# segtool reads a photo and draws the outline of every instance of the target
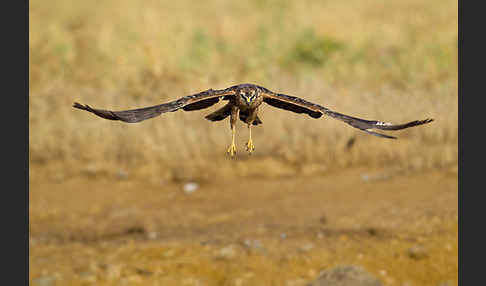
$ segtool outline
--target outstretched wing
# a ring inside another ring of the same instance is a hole
[[[373,120],[366,120],[350,116],[333,111],[325,107],[310,102],[300,98],[283,94],[279,94],[271,92],[263,92],[262,94],[264,102],[275,107],[299,113],[305,113],[314,118],[320,118],[323,114],[340,120],[352,126],[375,136],[393,139],[397,139],[395,137],[383,134],[372,131],[372,129],[387,130],[398,130],[420,125],[428,123],[433,121],[433,119],[418,120],[409,122],[404,124],[395,125],[385,122]]]
[[[183,110],[188,111],[203,109],[213,105],[222,99],[227,100],[236,93],[233,89],[229,88],[230,89],[218,90],[214,90],[210,89],[196,94],[183,97],[177,100],[162,104],[153,106],[136,109],[120,111],[114,111],[92,108],[88,105],[84,105],[74,102],[73,107],[93,113],[100,117],[111,120],[119,120],[130,123],[139,122],[162,114],[163,113],[176,111],[182,108]]]

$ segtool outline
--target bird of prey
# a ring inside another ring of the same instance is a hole
[[[72,107],[91,112],[104,119],[117,120],[129,123],[138,122],[155,117],[167,112],[173,112],[178,110],[191,111],[207,108],[222,100],[228,102],[223,107],[204,117],[211,121],[220,121],[229,116],[232,135],[232,141],[227,151],[232,158],[236,153],[235,137],[236,131],[235,126],[238,118],[248,125],[249,139],[246,145],[249,154],[255,149],[251,135],[251,126],[263,124],[258,115],[259,106],[264,103],[274,107],[298,113],[304,113],[316,119],[324,115],[343,121],[353,127],[378,137],[396,139],[395,137],[371,131],[375,129],[382,130],[399,130],[432,122],[433,119],[418,120],[396,125],[386,122],[358,118],[339,113],[322,106],[297,97],[273,92],[261,86],[253,84],[239,84],[220,90],[211,89],[204,91],[162,104],[143,108],[119,111],[113,111],[93,108],[75,102]]]

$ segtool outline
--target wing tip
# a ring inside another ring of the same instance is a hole
[[[74,102],[73,105],[74,108],[85,110],[88,110],[88,107],[81,104],[82,103]]]
[[[406,126],[409,127],[416,126],[430,123],[434,121],[434,119],[432,118],[426,118],[428,119],[421,120],[417,120],[410,123],[409,122],[410,126]]]
[[[77,102],[74,102],[72,106],[73,107],[78,109],[90,111],[91,108],[87,105],[83,105]]]
[[[404,128],[399,128],[401,129],[426,124],[434,121],[434,119],[432,118],[428,118],[424,120],[419,120],[413,121],[407,124],[406,125]],[[367,133],[380,137],[390,139],[399,139],[396,137],[379,133],[371,131],[372,130],[368,129],[364,131],[368,132]],[[389,123],[381,122],[379,123],[382,123],[377,125],[379,126],[389,126]]]

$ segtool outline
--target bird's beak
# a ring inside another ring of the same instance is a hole
[[[251,104],[249,103],[251,102],[249,97],[247,97],[246,100],[247,105]]]

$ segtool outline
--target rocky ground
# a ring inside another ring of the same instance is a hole
[[[357,285],[337,281],[324,283],[321,279],[335,279],[328,271],[355,273],[357,269],[369,275],[361,285],[392,285],[405,286],[428,285],[457,285],[458,269],[458,189],[457,168],[416,172],[394,172],[361,168],[329,172],[320,176],[275,178],[271,179],[249,177],[227,180],[223,178],[207,182],[153,183],[124,176],[116,178],[84,176],[52,180],[31,171],[29,201],[30,206],[29,277],[31,285],[333,285]]]

